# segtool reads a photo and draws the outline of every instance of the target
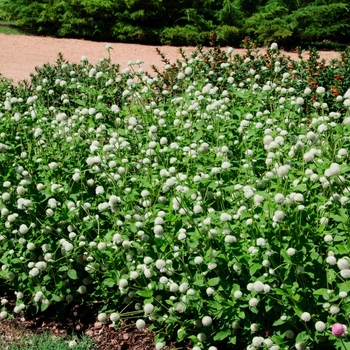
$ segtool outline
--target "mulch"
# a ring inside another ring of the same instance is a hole
[[[74,305],[67,309],[63,319],[60,318],[47,311],[32,317],[21,315],[15,318],[0,321],[0,337],[9,341],[18,341],[15,334],[19,337],[30,334],[40,334],[44,332],[49,332],[54,336],[77,335],[78,337],[84,334],[93,339],[94,345],[90,350],[156,350],[154,339],[155,334],[146,329],[140,330],[136,328],[135,323],[130,323],[122,322],[117,328],[110,324],[106,325],[96,322],[96,313],[93,307],[90,307],[82,303]],[[163,349],[165,350],[178,349],[178,344],[170,341]],[[181,349],[190,349],[186,344],[181,344]]]

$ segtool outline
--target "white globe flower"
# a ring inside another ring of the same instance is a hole
[[[105,313],[102,313],[98,314],[97,318],[100,323],[105,324],[107,323],[107,314]]]
[[[311,320],[311,316],[310,313],[306,312],[305,312],[301,314],[301,320],[303,320],[305,322],[309,322]]]
[[[117,313],[112,313],[110,316],[110,320],[114,323],[120,320],[120,315]]]
[[[275,51],[278,50],[278,44],[275,42],[273,42],[270,47],[270,51],[271,50]]]
[[[145,328],[146,326],[146,324],[144,320],[142,319],[138,319],[136,322],[136,327],[140,330]]]
[[[325,323],[321,321],[317,321],[315,324],[315,329],[319,332],[324,332],[325,328],[326,330],[326,325]]]
[[[264,340],[264,338],[262,337],[254,337],[252,340],[252,345],[255,347],[259,347],[263,344]]]
[[[249,301],[249,306],[254,307],[258,305],[259,301],[257,298],[251,298]]]
[[[203,326],[207,327],[211,325],[212,323],[212,318],[210,316],[206,316],[202,318],[202,322]]]

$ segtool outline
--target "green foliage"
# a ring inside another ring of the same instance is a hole
[[[79,338],[74,336],[66,337],[56,337],[49,333],[41,333],[43,334],[23,337],[17,341],[14,339],[10,341],[10,345],[8,339],[3,339],[0,335],[0,345],[8,350],[19,350],[23,349],[32,350],[68,350],[72,348],[77,350],[96,349],[92,341],[88,338],[84,336],[82,339],[77,339]]]
[[[349,4],[343,3],[333,3],[335,4],[323,5],[310,5],[304,8],[300,8],[287,17],[292,22],[296,23],[295,28],[294,35],[302,41],[311,41],[328,40],[344,42],[348,42],[350,29],[350,15],[349,17],[350,8]]]
[[[283,45],[290,46],[306,43],[324,41],[338,43],[349,42],[350,23],[349,6],[346,2],[329,1],[265,0],[254,1],[238,0],[204,0],[180,0],[175,2],[168,0],[130,0],[126,1],[96,0],[45,0],[37,1],[15,0],[0,0],[0,17],[7,18],[36,33],[55,35],[65,37],[80,37],[98,40],[133,42],[152,44],[194,45],[198,43],[208,45],[210,33],[219,32],[219,40],[222,45],[237,45],[239,41],[248,36],[259,44],[266,45],[277,40]]]
[[[210,32],[202,32],[198,31],[197,27],[190,25],[186,25],[184,26],[177,26],[170,28],[165,28],[161,33],[161,42],[162,44],[178,46],[185,45],[190,46],[194,46],[202,44],[208,44],[210,40]]]
[[[337,347],[349,337],[336,338],[330,328],[336,321],[349,327],[350,275],[349,211],[350,49],[329,65],[319,59],[317,51],[311,48],[305,60],[293,61],[280,54],[275,44],[263,55],[246,39],[247,50],[243,57],[234,54],[233,49],[223,50],[217,45],[217,35],[211,35],[212,49],[199,47],[187,57],[181,49],[182,61],[171,62],[161,54],[165,67],[163,71],[143,72],[137,61],[122,71],[107,58],[94,67],[84,56],[79,64],[71,64],[60,55],[55,65],[48,64],[36,69],[30,82],[16,86],[0,85],[0,225],[0,284],[2,292],[0,318],[14,314],[62,311],[71,303],[92,303],[98,310],[98,321],[117,325],[127,319],[143,329],[149,323],[158,343],[165,343],[167,339],[191,341],[191,347],[243,348],[263,346],[274,349],[285,349],[324,346]],[[12,292],[16,297],[15,306],[7,301]]]
[[[297,24],[296,21],[287,20],[285,17],[288,13],[288,9],[285,7],[280,5],[278,1],[270,2],[265,6],[261,7],[259,11],[254,14],[245,21],[244,26],[245,31],[248,35],[256,40],[258,44],[267,44],[276,41],[280,41],[284,42],[284,39],[291,37]]]

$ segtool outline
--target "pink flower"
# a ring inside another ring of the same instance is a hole
[[[334,336],[339,337],[344,334],[345,330],[343,325],[339,323],[335,323],[332,327],[332,333]]]

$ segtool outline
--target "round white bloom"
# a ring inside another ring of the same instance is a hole
[[[153,233],[154,232],[156,236],[161,236],[163,234],[164,230],[162,226],[160,225],[155,225],[153,229]]]
[[[198,340],[201,342],[205,342],[206,338],[206,335],[203,333],[199,333],[197,336]]]
[[[120,320],[120,315],[117,313],[112,313],[110,316],[110,320],[114,323]]]
[[[347,292],[343,291],[342,291],[340,292],[339,293],[339,297],[344,298],[348,295]]]
[[[28,243],[26,247],[27,247],[27,249],[31,251],[35,249],[35,244],[30,242],[31,243]]]
[[[254,337],[252,340],[252,345],[256,347],[260,347],[263,343],[264,342],[264,338],[262,337]]]
[[[215,290],[213,288],[209,287],[206,289],[206,294],[209,296],[214,294],[215,292]]]
[[[38,275],[40,271],[38,268],[35,267],[29,271],[29,275],[32,277],[34,277]]]
[[[169,290],[172,292],[176,292],[180,289],[179,288],[178,284],[175,283],[171,283],[169,287]]]
[[[250,328],[252,332],[257,332],[259,329],[259,325],[255,323],[251,324]]]
[[[289,171],[289,168],[286,166],[281,166],[277,168],[277,174],[279,177],[283,177],[287,175]]]
[[[105,324],[107,323],[107,314],[105,313],[99,313],[97,317],[97,318],[100,323]]]
[[[222,213],[220,216],[220,221],[225,222],[230,221],[232,220],[232,216],[226,213]]]
[[[306,312],[304,312],[303,314],[302,312],[301,319],[302,320],[305,322],[309,322],[311,320],[311,316],[310,313]]]
[[[137,279],[139,277],[139,273],[136,271],[131,271],[130,274],[130,279]]]
[[[253,307],[257,306],[259,302],[257,298],[251,298],[249,301],[249,306]]]
[[[21,224],[23,225],[20,225],[19,230],[20,234],[26,234],[29,230],[29,229],[25,224]]]
[[[342,258],[338,260],[337,265],[340,270],[350,269],[348,268],[350,268],[350,264],[348,259]]]
[[[327,243],[332,242],[333,241],[333,237],[330,235],[325,235],[324,237],[324,241]]]
[[[144,320],[142,319],[138,319],[136,322],[136,327],[141,330],[142,328],[143,330],[146,326],[146,324]]]
[[[202,322],[203,326],[205,326],[206,327],[211,325],[212,323],[212,318],[210,316],[206,316],[202,318]]]
[[[255,290],[257,292],[262,292],[264,289],[264,284],[260,281],[255,281],[253,284],[253,290]]]
[[[325,332],[323,331],[327,328],[326,327],[325,323],[321,321],[317,321],[315,324],[315,329],[319,332]]]
[[[162,269],[166,266],[166,262],[164,260],[160,259],[158,259],[155,263],[157,269],[161,270]]]
[[[279,193],[275,195],[274,199],[277,204],[282,204],[284,202],[285,198],[283,194]]]
[[[58,164],[56,162],[52,162],[48,164],[49,168],[52,170],[56,170],[58,168]]]
[[[323,87],[317,87],[316,92],[318,94],[324,94],[325,92],[325,88]]]
[[[264,238],[260,237],[261,238],[258,238],[256,242],[257,246],[266,246],[266,242]]]
[[[241,298],[243,295],[243,293],[239,290],[238,290],[234,292],[234,297],[237,299]]]
[[[128,286],[128,281],[125,279],[120,279],[118,284],[120,288],[124,288]]]
[[[77,291],[79,294],[83,294],[86,293],[87,289],[86,286],[82,285],[77,289]]]
[[[103,194],[104,193],[104,189],[103,186],[97,186],[96,189],[96,195]]]
[[[267,348],[271,348],[273,345],[273,341],[271,339],[267,338],[268,339],[264,339],[264,344],[265,344]]]
[[[151,314],[153,312],[154,308],[153,304],[149,303],[148,303],[144,305],[144,310],[145,314]]]
[[[163,343],[159,342],[155,344],[156,350],[160,350],[163,349],[164,345]]]
[[[296,252],[294,248],[289,248],[287,249],[287,253],[290,257],[291,256],[295,255]]]
[[[229,162],[225,161],[226,162],[223,162],[221,166],[223,169],[227,169],[230,168],[231,164]]]
[[[332,163],[329,168],[330,175],[334,176],[339,175],[340,171],[340,167],[338,163]]]
[[[101,251],[106,249],[107,245],[105,242],[99,242],[97,246],[98,250],[102,250]]]
[[[280,222],[281,221],[285,218],[285,215],[283,211],[282,210],[279,210],[275,211],[275,212],[273,217],[274,221]]]
[[[303,342],[299,342],[295,344],[295,346],[296,350],[306,350],[307,348],[306,344]]]
[[[274,51],[278,50],[278,44],[274,42],[273,42],[270,47],[270,50],[274,50]]]
[[[340,308],[336,305],[332,305],[330,308],[330,313],[334,315],[334,314],[338,314],[340,312]]]
[[[198,256],[194,258],[194,262],[197,264],[201,264],[203,262],[203,258],[199,256]]]

